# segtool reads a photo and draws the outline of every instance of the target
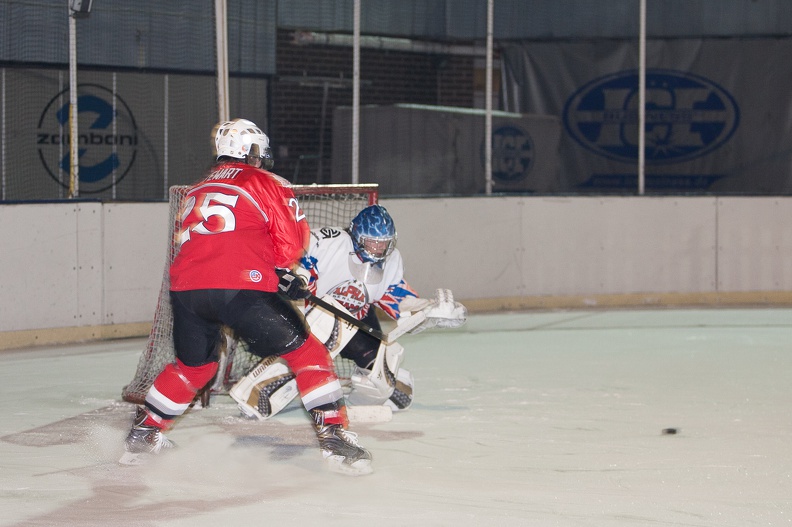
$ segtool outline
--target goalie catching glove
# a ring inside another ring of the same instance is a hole
[[[445,289],[437,289],[435,299],[426,299],[414,297],[405,298],[399,305],[400,311],[400,317],[396,324],[400,325],[410,323],[410,318],[418,315],[426,318],[408,333],[415,334],[434,327],[447,328],[453,328],[463,325],[467,318],[467,309],[460,302],[455,302],[451,290]]]

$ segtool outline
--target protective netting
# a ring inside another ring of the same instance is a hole
[[[1,138],[0,202],[67,199],[74,180],[71,167],[70,85],[73,74],[77,84],[78,197],[86,199],[166,201],[170,186],[189,184],[213,162],[210,132],[218,119],[218,101],[214,1],[206,0],[187,2],[94,2],[89,16],[74,20],[75,31],[70,31],[69,2],[62,0],[35,0],[18,2],[0,1],[0,119],[4,133]],[[263,34],[275,42],[275,3],[237,0],[228,11],[231,111],[263,125],[267,123],[268,78],[275,70],[275,45],[233,45],[235,41],[258,42]],[[75,45],[76,64],[70,64],[69,49]]]
[[[134,378],[122,391],[122,399],[141,405],[151,384],[164,367],[175,360],[172,329],[173,319],[169,295],[170,285],[168,268],[179,250],[173,235],[168,239],[167,259],[159,297],[150,333],[146,347],[142,352]],[[313,185],[292,187],[312,228],[327,226],[346,227],[359,211],[369,205],[377,203],[378,195],[377,184],[363,185]],[[261,358],[247,352],[245,344],[228,338],[220,354],[221,362],[217,376],[209,389],[215,393],[224,393],[260,361]],[[169,192],[169,225],[173,226],[172,233],[178,232],[181,228],[179,211],[189,186],[172,186]],[[339,376],[347,379],[351,373],[351,364],[339,358],[336,363]]]
[[[211,130],[220,118],[221,92],[218,88],[215,2],[208,0],[181,1],[94,2],[89,16],[74,20],[77,31],[71,32],[66,0],[0,0],[0,202],[68,199],[76,178],[81,199],[165,201],[170,186],[189,184],[212,163]],[[421,194],[449,191],[433,182],[446,175],[442,167],[480,166],[478,146],[464,150],[465,164],[454,160],[460,153],[439,151],[447,135],[397,111],[380,120],[377,108],[408,104],[460,107],[481,106],[481,82],[473,82],[481,66],[481,46],[474,43],[480,25],[469,29],[464,21],[449,27],[446,19],[466,10],[446,10],[443,2],[362,2],[359,81],[360,124],[349,118],[354,101],[353,2],[228,0],[226,17],[229,117],[251,119],[269,135],[276,162],[275,172],[296,184],[378,182],[381,194],[404,194],[402,184]],[[70,128],[71,70],[69,51],[73,32],[76,42],[77,130]],[[78,177],[74,177],[70,155],[71,134],[79,144]],[[483,119],[476,119],[475,128],[483,128]],[[353,165],[360,165],[355,179]]]

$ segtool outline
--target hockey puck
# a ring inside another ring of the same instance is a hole
[[[676,428],[666,428],[662,430],[662,434],[665,435],[674,435],[678,433],[678,429]]]

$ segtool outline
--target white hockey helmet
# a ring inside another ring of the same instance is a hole
[[[235,119],[220,123],[217,127],[214,135],[217,159],[224,156],[243,160],[249,162],[248,158],[261,160],[260,166],[268,170],[274,166],[274,160],[267,135],[253,122],[245,119]]]

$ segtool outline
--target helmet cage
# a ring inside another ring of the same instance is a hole
[[[395,236],[391,237],[377,237],[361,235],[356,241],[356,252],[361,256],[363,260],[377,263],[386,259],[394,250],[396,243]]]
[[[274,166],[274,160],[271,148],[268,146],[262,149],[258,143],[251,143],[250,150],[246,157],[246,161],[250,164],[252,159],[260,160],[260,167],[270,171]]]

